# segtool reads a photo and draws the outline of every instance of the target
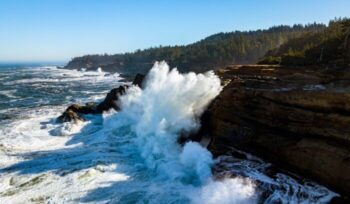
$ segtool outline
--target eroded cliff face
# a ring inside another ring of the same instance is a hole
[[[209,149],[215,154],[224,154],[230,146],[254,153],[289,170],[291,170],[312,178],[346,195],[350,195],[350,74],[345,70],[324,69],[315,67],[311,68],[301,67],[253,66],[233,66],[217,71],[226,86],[209,108],[209,128],[212,139]]]

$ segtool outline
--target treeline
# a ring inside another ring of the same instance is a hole
[[[248,31],[244,32],[238,31],[215,34],[195,43],[184,46],[168,46],[151,48],[142,50],[138,50],[132,53],[109,55],[88,55],[81,57],[77,57],[73,59],[67,64],[66,68],[79,68],[84,67],[90,69],[94,69],[101,67],[106,70],[123,72],[124,73],[147,72],[155,61],[166,60],[172,67],[176,66],[182,71],[192,71],[201,72],[222,67],[231,64],[242,64],[255,63],[265,55],[267,51],[278,47],[291,39],[297,38],[305,34],[322,32],[327,27],[323,24],[314,23],[306,25],[297,24],[293,26],[275,26],[265,30]]]
[[[260,61],[259,64],[270,64],[293,65],[328,65],[345,67],[349,67],[350,61],[350,19],[342,18],[330,21],[326,29],[318,31],[313,31],[307,32],[296,38],[293,38],[287,41],[278,48],[268,51],[263,60]]]

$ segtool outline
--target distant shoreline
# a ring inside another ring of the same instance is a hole
[[[0,68],[5,67],[21,67],[28,66],[32,67],[37,66],[55,66],[62,67],[66,65],[68,63],[66,62],[57,62],[54,61],[50,62],[0,62]]]

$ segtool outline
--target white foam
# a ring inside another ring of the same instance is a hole
[[[257,195],[255,191],[256,185],[249,179],[244,179],[239,177],[237,178],[227,178],[221,181],[211,181],[206,185],[201,188],[196,194],[192,194],[192,199],[193,203],[200,204],[206,203],[207,204],[246,204],[257,203],[258,199]]]
[[[220,163],[220,169],[218,177],[231,175],[238,176],[242,176],[248,178],[256,183],[257,193],[265,192],[264,199],[264,203],[327,203],[334,197],[339,196],[339,195],[320,185],[314,182],[303,179],[303,181],[298,181],[294,178],[285,174],[278,173],[275,175],[266,175],[266,173],[271,166],[272,165],[252,155],[243,152],[239,152],[244,155],[249,159],[241,159],[230,156],[221,156],[217,158],[217,162]]]
[[[200,183],[204,183],[208,181],[208,178],[212,177],[211,176],[211,167],[214,163],[211,153],[203,148],[199,143],[195,142],[189,142],[184,145],[184,146],[182,151],[180,155],[180,161],[183,166],[187,169],[196,174],[195,177],[199,178]]]
[[[106,128],[113,129],[127,125],[131,125],[136,134],[135,140],[139,147],[142,156],[145,160],[149,168],[159,171],[161,175],[172,180],[183,180],[197,182],[202,182],[210,176],[210,166],[212,162],[210,153],[204,148],[198,145],[192,144],[185,145],[185,150],[181,158],[182,148],[176,143],[180,133],[194,131],[199,127],[198,118],[202,113],[212,99],[219,94],[222,88],[219,79],[212,71],[205,74],[197,74],[193,73],[181,74],[175,69],[170,70],[169,66],[164,62],[157,62],[150,71],[146,78],[144,91],[135,86],[128,90],[126,95],[120,97],[121,103],[122,111],[108,118],[105,123]],[[202,160],[196,161],[188,155],[188,151],[202,156]]]
[[[21,79],[10,81],[3,83],[5,85],[11,85],[31,83],[50,83],[65,82],[69,82],[84,81],[90,83],[102,82],[106,83],[120,80],[121,78],[119,73],[110,74],[110,73],[102,71],[102,69],[95,71],[83,71],[64,69],[58,69],[55,67],[41,67],[36,69],[24,70],[20,70],[25,73],[30,71],[32,75],[36,76],[40,76],[41,74],[45,74],[45,77],[35,77],[25,79]]]
[[[111,183],[125,181],[129,179],[128,175],[116,171],[118,164],[111,164],[97,163],[95,165],[84,167],[84,162],[90,162],[99,157],[98,155],[88,155],[93,152],[96,145],[89,147],[84,147],[81,142],[69,144],[72,137],[66,137],[82,133],[84,136],[84,142],[91,141],[101,143],[103,149],[108,148],[106,140],[104,137],[92,134],[98,125],[87,122],[77,123],[69,123],[59,124],[52,121],[64,110],[65,106],[59,106],[57,107],[48,107],[38,108],[28,111],[23,110],[24,119],[20,119],[7,124],[0,128],[0,169],[6,168],[13,165],[18,170],[13,172],[9,170],[0,172],[0,203],[34,203],[38,200],[47,203],[75,203],[89,192],[99,187],[106,187],[111,185]],[[92,127],[81,132],[89,123]],[[23,165],[18,167],[15,165]]]
[[[241,168],[248,174],[241,177],[213,180],[211,168],[215,163],[210,152],[195,142],[189,142],[182,146],[177,143],[179,135],[197,131],[199,127],[199,117],[211,101],[218,95],[222,88],[218,77],[212,72],[201,74],[190,73],[181,74],[175,69],[171,70],[165,62],[156,63],[147,75],[144,90],[134,86],[127,90],[127,94],[120,97],[121,112],[111,111],[103,114],[102,118],[98,116],[90,116],[89,122],[57,124],[53,120],[65,109],[67,105],[37,108],[22,113],[24,118],[8,123],[0,128],[0,169],[0,201],[4,203],[28,203],[33,202],[56,203],[78,203],[82,202],[101,203],[135,202],[160,203],[256,203],[259,195],[256,182],[265,182],[272,185],[278,185],[277,181],[261,174],[254,168],[244,166],[248,163],[238,163],[234,169]],[[31,83],[43,80],[60,80],[60,82],[69,82],[73,80],[81,80],[92,81],[99,78],[107,83],[114,82],[118,77],[105,74],[102,70],[94,72],[58,69],[54,67],[43,67],[36,70],[41,73],[45,69],[49,70],[50,79],[38,77],[15,83]],[[311,191],[317,196],[319,192],[311,188],[301,192]],[[282,195],[278,192],[275,196],[288,197],[288,193]],[[286,179],[282,175],[281,180]]]
[[[115,131],[124,126],[130,126],[135,133],[135,142],[139,149],[140,153],[145,160],[147,167],[157,172],[157,177],[172,182],[180,181],[179,185],[192,202],[199,203],[251,203],[256,201],[255,186],[249,179],[226,179],[222,181],[213,181],[211,176],[211,167],[214,163],[211,153],[196,142],[188,142],[182,147],[178,145],[177,140],[180,134],[186,132],[194,132],[199,126],[198,119],[212,99],[219,94],[222,88],[218,77],[212,72],[201,74],[190,73],[186,74],[180,74],[176,69],[170,70],[168,65],[164,62],[160,62],[155,64],[147,76],[144,90],[134,87],[128,90],[127,94],[121,97],[121,103],[122,111],[118,113],[107,115],[104,126],[108,131]],[[195,189],[190,188],[192,185],[197,186]]]
[[[1,92],[0,90],[0,95],[3,95],[9,98],[17,98],[14,94],[18,91],[14,90],[2,90]]]

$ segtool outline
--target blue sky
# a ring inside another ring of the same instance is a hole
[[[152,0],[147,1],[127,0],[4,0],[0,0],[0,61],[67,61],[73,57],[88,54],[118,53],[127,52],[159,45],[179,45],[191,43],[218,32],[226,32],[236,30],[252,30],[271,27],[272,25],[316,22],[326,23],[335,17],[350,17],[350,0],[292,0],[288,1],[276,0],[246,0],[242,1],[228,0]]]

